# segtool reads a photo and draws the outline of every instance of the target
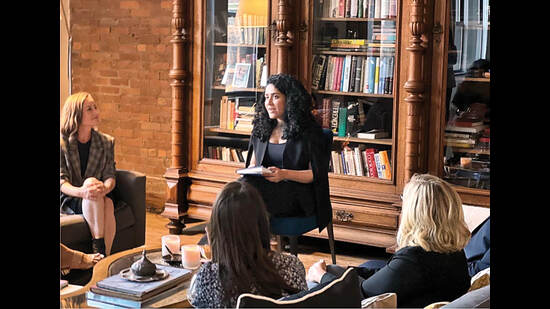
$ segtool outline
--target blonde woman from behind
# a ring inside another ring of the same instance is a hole
[[[415,174],[406,185],[403,192],[403,200],[400,224],[397,235],[398,250],[382,268],[357,267],[361,289],[364,299],[385,293],[397,293],[397,307],[423,307],[441,301],[451,301],[466,293],[470,285],[470,280],[464,249],[471,235],[464,220],[461,199],[455,190],[445,181],[435,176],[427,174]],[[332,280],[336,277],[327,271],[323,260],[311,265],[308,274],[308,281],[321,283]]]

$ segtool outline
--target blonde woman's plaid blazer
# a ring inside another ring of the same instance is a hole
[[[88,161],[84,176],[85,177],[81,177],[80,160],[78,150],[78,141],[76,135],[69,138],[60,135],[60,180],[65,180],[74,186],[80,187],[86,178],[94,177],[101,181],[104,181],[110,178],[115,178],[114,143],[114,138],[107,134],[92,129],[91,145],[90,145]],[[60,184],[64,183],[61,181]]]

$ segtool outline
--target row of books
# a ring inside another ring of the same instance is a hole
[[[362,176],[391,180],[392,170],[390,162],[390,154],[389,150],[383,150],[379,151],[374,148],[368,148],[362,149],[359,147],[350,148],[346,147],[339,152],[335,151],[331,151],[331,161],[332,171],[336,174]]]
[[[229,162],[245,162],[248,151],[239,148],[235,148],[222,146],[206,146],[205,151],[205,157],[207,158]]]
[[[170,297],[179,297],[178,294],[183,291],[189,286],[185,282],[191,279],[192,271],[184,268],[174,267],[165,265],[155,264],[156,268],[165,271],[169,274],[168,277],[159,281],[145,282],[138,282],[130,281],[122,277],[120,273],[111,276],[99,281],[86,292],[87,305],[100,308],[131,308],[156,307],[155,303],[165,300]]]
[[[238,44],[257,45],[266,45],[266,27],[260,26],[228,26],[228,43]]]
[[[364,108],[363,100],[349,100],[345,101],[337,97],[326,97],[319,102],[314,112],[315,117],[319,124],[324,128],[328,128],[332,130],[333,134],[341,137],[346,136],[354,136],[361,130],[364,125],[366,116]]]
[[[220,102],[220,123],[219,127],[222,129],[226,129],[242,131],[250,133],[252,130],[252,121],[254,116],[255,102],[255,97],[234,97],[222,96]]]
[[[372,25],[371,40],[376,41],[396,42],[396,24],[395,20],[383,20],[378,23],[373,23]]]
[[[394,51],[395,47],[395,38],[386,40],[375,39],[371,40],[363,39],[331,39],[330,46],[331,50],[338,51],[372,51],[376,48],[385,48],[384,51]],[[373,31],[372,37],[376,37]],[[375,34],[381,34],[381,31]]]
[[[319,0],[320,8],[323,17],[350,18],[395,18],[397,13],[397,0]]]
[[[395,56],[362,56],[348,55],[344,56],[314,55],[312,73],[312,89],[321,90],[375,94],[393,94],[393,89],[394,65],[395,60]]]
[[[266,34],[267,16],[254,15],[248,14],[238,15],[238,18],[232,17],[228,17],[227,25],[228,39],[228,43],[247,44],[254,44],[263,45],[265,44]]]

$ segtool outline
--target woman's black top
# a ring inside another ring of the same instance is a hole
[[[88,142],[84,143],[78,142],[78,151],[80,160],[80,164],[81,176],[84,177],[88,161],[90,145],[91,145],[91,137]]]
[[[262,166],[267,167],[271,166],[275,166],[279,168],[282,168],[283,160],[283,154],[286,144],[286,143],[277,144],[275,143],[268,143],[267,148],[267,154],[264,158],[264,161],[262,162]]]
[[[286,169],[297,170],[306,170],[311,168],[313,175],[313,182],[306,184],[288,180],[273,183],[260,176],[244,176],[243,180],[249,182],[259,190],[270,214],[277,217],[302,216],[309,216],[316,215],[320,232],[326,227],[331,216],[332,210],[329,195],[328,173],[330,145],[321,128],[317,127],[311,127],[298,138],[294,139],[288,139],[286,143],[278,145],[270,144],[268,147],[268,141],[262,142],[257,136],[251,136],[246,163],[247,168],[253,152],[258,166],[262,165],[266,167],[275,166]],[[278,161],[277,147],[283,147],[282,158],[280,165],[271,165],[271,160]]]
[[[465,254],[463,250],[445,254],[446,253],[428,252],[418,246],[401,248],[394,254],[384,267],[376,270],[360,267],[356,268],[360,277],[360,284],[364,299],[365,298],[389,292],[397,293],[397,307],[422,308],[435,302],[444,301],[452,301],[466,293],[470,286],[470,278]],[[336,276],[327,272],[321,279],[321,283],[334,280]]]

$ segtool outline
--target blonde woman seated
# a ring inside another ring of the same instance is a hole
[[[188,294],[191,305],[202,308],[235,307],[238,296],[243,293],[252,293],[277,298],[299,292],[307,289],[305,274],[305,268],[301,261],[295,256],[270,250],[269,220],[265,205],[258,191],[251,185],[245,182],[234,181],[227,184],[218,195],[214,203],[210,220],[206,228],[209,243],[211,248],[212,260],[203,264],[192,280]]]
[[[389,292],[397,293],[397,307],[424,307],[437,301],[451,301],[466,293],[470,285],[470,280],[464,248],[470,238],[470,233],[464,219],[461,200],[458,194],[448,183],[437,177],[427,174],[420,175],[415,174],[404,188],[401,220],[397,236],[398,250],[382,268],[374,269],[359,267],[360,283],[364,299],[365,298]],[[327,272],[325,263],[321,260],[310,267],[307,281],[324,282],[333,280],[336,276]]]
[[[116,223],[114,213],[114,204],[111,193],[116,183],[114,153],[114,138],[97,130],[100,119],[98,107],[92,96],[86,92],[80,92],[69,96],[65,102],[61,116],[60,137],[60,212],[71,214],[83,214],[92,235],[92,248],[94,253],[110,254],[116,231]]]

